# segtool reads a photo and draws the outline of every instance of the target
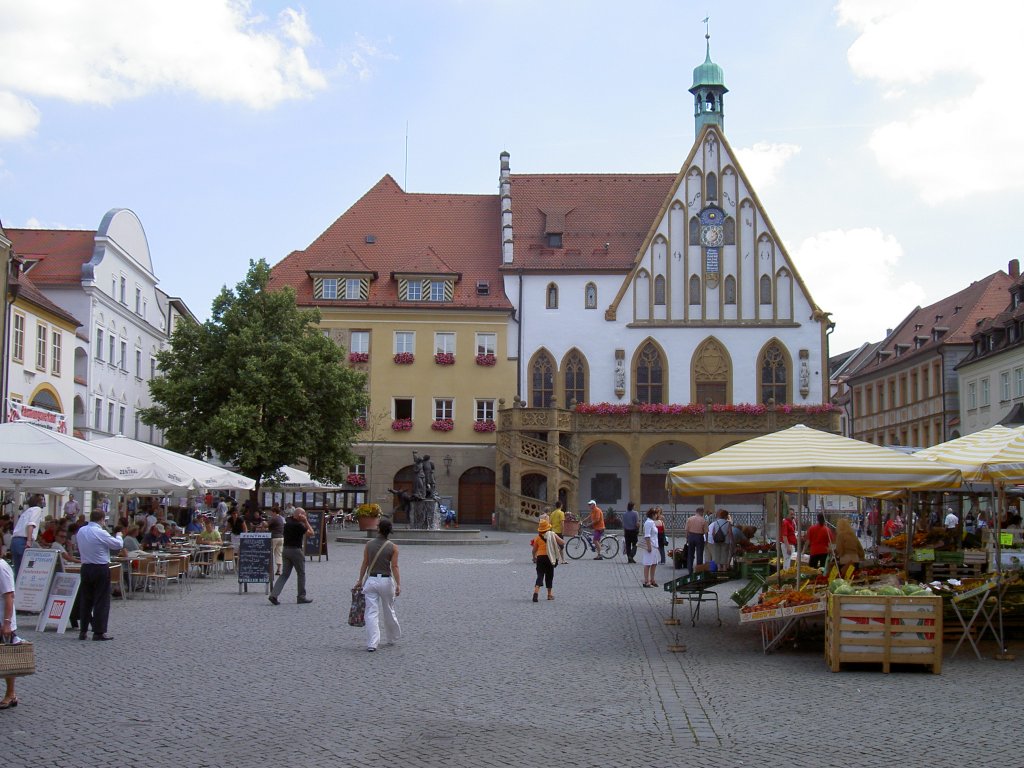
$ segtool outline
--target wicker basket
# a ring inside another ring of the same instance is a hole
[[[34,645],[30,642],[24,642],[14,645],[4,643],[0,645],[0,677],[31,675],[35,673]]]

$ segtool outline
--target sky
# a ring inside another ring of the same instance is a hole
[[[242,281],[251,258],[276,263],[293,250],[303,249],[386,173],[411,192],[497,193],[500,152],[510,151],[512,173],[678,172],[694,141],[692,70],[705,59],[705,17],[710,17],[711,55],[726,73],[725,132],[815,302],[835,319],[832,354],[880,339],[918,305],[926,306],[1021,257],[1010,214],[1024,205],[1024,143],[1020,142],[1023,3],[977,0],[969,5],[942,0],[633,0],[381,0],[370,2],[239,0],[0,0],[0,219],[6,227],[96,229],[108,209],[128,207],[141,218],[162,290],[179,297],[203,320],[221,287]]]

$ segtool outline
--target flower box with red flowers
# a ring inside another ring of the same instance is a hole
[[[368,426],[366,418],[361,417],[357,417],[355,420],[355,424],[359,430],[366,430]]]
[[[766,405],[758,403],[746,403],[730,404],[716,403],[711,406],[712,413],[736,413],[757,415],[761,415],[767,413],[768,409]]]
[[[352,486],[361,487],[366,485],[366,480],[365,475],[359,473],[349,473],[346,478],[346,484]]]
[[[393,360],[395,364],[403,365],[412,364],[414,361],[414,354],[410,352],[395,353]]]
[[[431,427],[434,431],[448,432],[454,430],[454,421],[451,419],[437,419],[432,422]]]
[[[478,420],[474,421],[473,426],[474,431],[483,433],[488,432],[493,432],[497,429],[494,420],[487,420]]]
[[[394,419],[391,425],[392,431],[410,431],[413,427],[413,419]]]
[[[350,352],[348,356],[349,362],[353,364],[363,363],[367,363],[369,358],[369,354],[365,352]]]
[[[475,360],[476,364],[481,366],[490,367],[496,365],[496,355],[487,353],[489,354],[480,354],[476,355]]]
[[[434,355],[434,360],[436,364],[446,366],[455,364],[455,356],[453,353],[439,352]]]

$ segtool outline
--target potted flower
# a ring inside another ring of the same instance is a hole
[[[391,425],[392,431],[410,431],[413,426],[413,420],[406,418],[394,419]]]
[[[566,511],[564,516],[563,527],[563,538],[579,535],[581,525],[579,517],[577,513],[570,511]]]
[[[448,366],[455,364],[455,356],[453,353],[445,352],[437,352],[434,357],[435,363],[438,365]]]
[[[366,482],[365,474],[357,473],[348,473],[346,480],[347,485],[359,487],[365,486]]]
[[[363,503],[356,508],[355,513],[361,531],[372,531],[376,529],[379,517],[381,516],[381,507],[375,503]]]
[[[451,432],[454,428],[454,421],[448,417],[444,419],[437,419],[432,422],[431,427],[433,430],[443,432]]]
[[[404,365],[412,364],[414,361],[414,354],[410,352],[401,352],[395,354],[393,359],[395,364]]]
[[[483,420],[478,420],[474,421],[473,426],[474,431],[483,433],[484,432],[494,432],[496,429],[496,425],[494,421],[490,419]]]
[[[480,354],[476,355],[475,360],[476,364],[480,366],[490,367],[496,365],[496,355],[488,353],[486,354]]]
[[[348,356],[349,362],[355,364],[368,362],[369,355],[365,352],[350,352]]]
[[[355,422],[356,427],[361,430],[366,430],[368,426],[366,418],[362,417],[356,417]]]

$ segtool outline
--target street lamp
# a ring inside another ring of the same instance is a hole
[[[443,458],[444,463],[446,468],[446,475],[450,475],[450,469],[453,461],[453,457],[447,453]]]

